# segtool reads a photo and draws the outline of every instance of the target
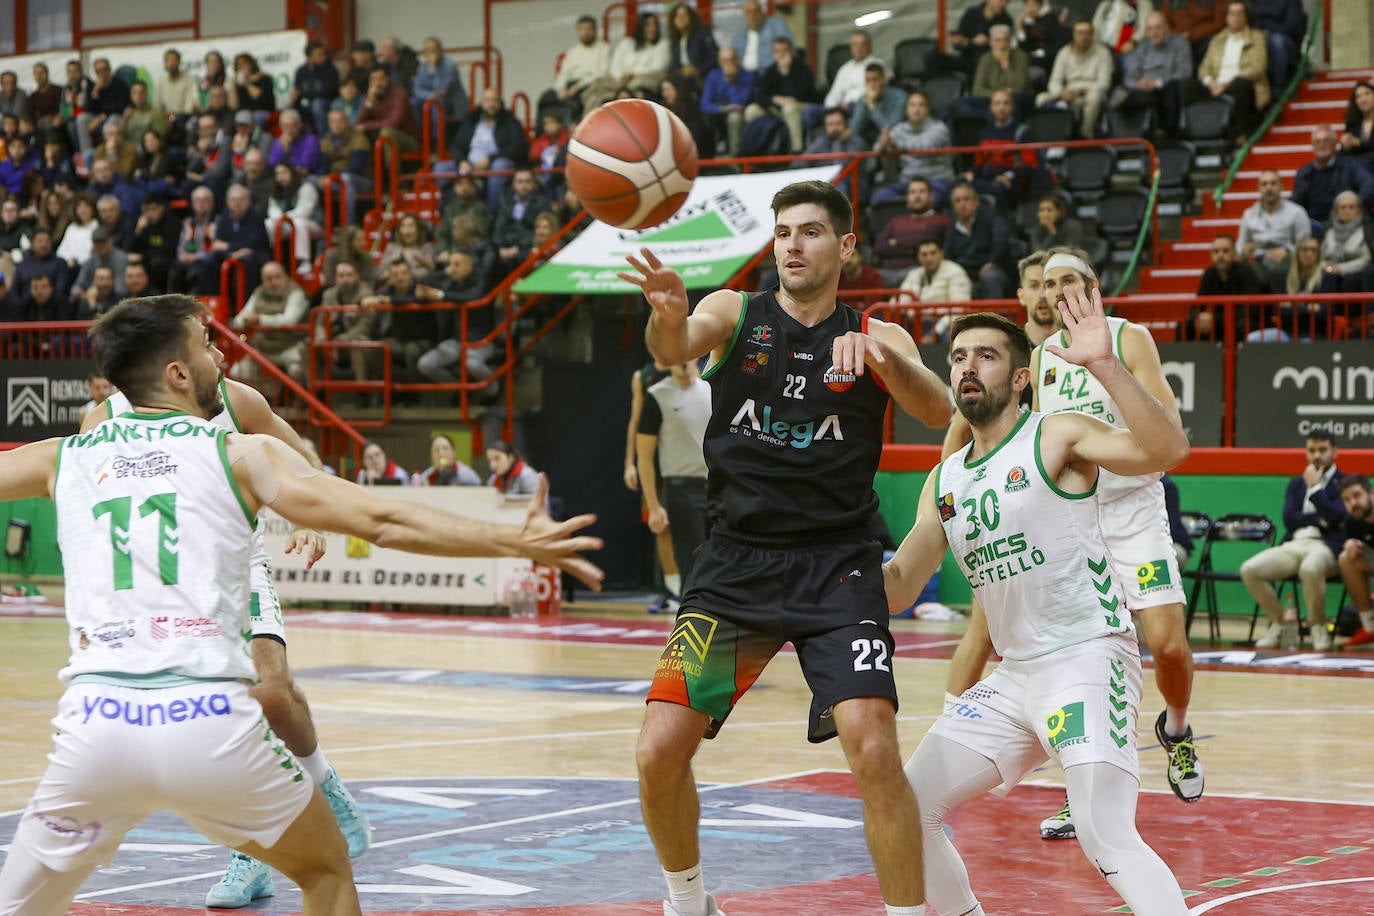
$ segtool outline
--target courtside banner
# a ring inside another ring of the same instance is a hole
[[[672,218],[657,226],[643,231],[621,230],[596,220],[551,259],[513,287],[516,293],[595,294],[635,293],[639,290],[615,277],[616,271],[633,270],[624,259],[646,245],[667,265],[680,271],[688,289],[722,287],[746,261],[772,241],[774,219],[769,206],[773,195],[784,186],[806,180],[832,181],[841,168],[836,164],[819,167],[753,174],[698,177],[684,206]]]
[[[163,57],[166,50],[175,49],[181,54],[182,70],[198,82],[204,74],[204,56],[213,49],[223,56],[231,80],[233,76],[233,58],[238,53],[252,54],[262,71],[272,77],[277,108],[289,107],[289,95],[297,68],[305,63],[304,48],[309,36],[302,29],[243,34],[201,40],[179,39],[151,43],[88,48],[83,55],[88,61],[98,57],[108,58],[116,69],[125,65],[135,67],[139,79],[152,88],[164,74]],[[61,79],[60,71],[54,71],[54,81]]]

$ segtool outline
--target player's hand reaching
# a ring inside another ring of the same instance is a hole
[[[600,538],[576,534],[582,529],[596,522],[596,515],[583,514],[563,522],[554,521],[547,511],[548,484],[547,477],[541,473],[537,490],[531,499],[530,507],[520,534],[520,554],[546,565],[557,567],[574,575],[594,590],[599,592],[604,575],[602,570],[581,556],[582,551],[599,550],[604,545]]]
[[[866,363],[875,368],[886,362],[883,345],[870,335],[855,331],[851,331],[836,338],[832,346],[832,367],[836,372],[863,376]]]
[[[689,303],[684,280],[676,270],[664,265],[647,247],[640,250],[643,261],[633,255],[627,255],[627,260],[639,273],[618,272],[617,277],[640,288],[656,315],[674,322],[685,321],[689,311]]]
[[[291,533],[284,551],[286,554],[299,553],[305,559],[307,571],[311,567],[326,554],[326,542],[324,536],[317,531],[305,528],[298,528]]]
[[[1047,342],[1044,346],[1050,352],[1070,363],[1082,366],[1092,370],[1095,364],[1114,362],[1115,358],[1113,351],[1110,328],[1106,318],[1100,290],[1095,288],[1090,293],[1082,286],[1076,284],[1063,287],[1063,297],[1060,313],[1071,339],[1070,346],[1065,348]]]

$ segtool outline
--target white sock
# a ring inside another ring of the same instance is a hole
[[[1187,729],[1187,709],[1166,705],[1165,729],[1166,733],[1172,737],[1181,737]]]
[[[298,760],[302,766],[310,775],[317,785],[321,785],[328,778],[329,766],[321,749],[317,746],[317,750],[308,756],[299,756]]]
[[[681,597],[681,574],[665,574],[664,577],[665,586],[673,597]]]
[[[924,904],[908,907],[885,905],[886,916],[925,916],[926,910]]]
[[[668,886],[670,903],[680,916],[707,916],[708,904],[701,864],[697,864],[683,871],[673,872],[664,869],[663,873]]]
[[[1362,625],[1366,631],[1374,631],[1374,611],[1362,612],[1359,615]]]

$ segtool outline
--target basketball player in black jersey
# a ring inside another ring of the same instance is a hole
[[[722,289],[705,297],[691,314],[683,278],[646,249],[628,259],[637,272],[619,275],[643,290],[652,310],[645,338],[657,362],[669,365],[712,355],[703,375],[712,387],[712,413],[704,439],[712,532],[697,554],[675,628],[657,668],[637,751],[642,813],[669,885],[666,916],[705,916],[721,912],[703,886],[697,830],[699,805],[690,762],[703,737],[713,737],[737,702],[784,643],[793,642],[813,697],[808,738],[816,743],[838,735],[863,798],[867,839],[889,915],[922,914],[923,888],[919,818],[915,798],[903,776],[895,723],[896,697],[879,546],[867,533],[879,502],[873,490],[888,399],[933,428],[948,423],[953,404],[942,380],[923,365],[911,336],[899,326],[869,319],[836,299],[841,263],[854,247],[852,206],[840,191],[825,182],[799,182],[780,190],[771,203],[775,219],[774,252],[781,288],[749,294]]]

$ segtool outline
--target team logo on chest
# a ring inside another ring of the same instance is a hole
[[[1056,367],[1050,367],[1044,372],[1042,386],[1046,387],[1053,386],[1056,380]]]
[[[770,353],[760,351],[745,356],[741,365],[742,371],[748,374],[755,375],[760,375],[764,373],[770,357]]]
[[[940,497],[937,504],[941,521],[946,522],[950,521],[956,517],[957,513],[953,493],[949,492]]]
[[[1015,465],[1008,473],[1004,487],[1005,492],[1010,493],[1026,489],[1030,484],[1027,474],[1024,468]]]
[[[764,324],[753,326],[749,340],[753,345],[764,347],[771,347],[773,334],[771,326]]]
[[[857,381],[857,377],[854,373],[842,372],[832,367],[826,370],[823,379],[825,386],[838,394],[846,391]]]

